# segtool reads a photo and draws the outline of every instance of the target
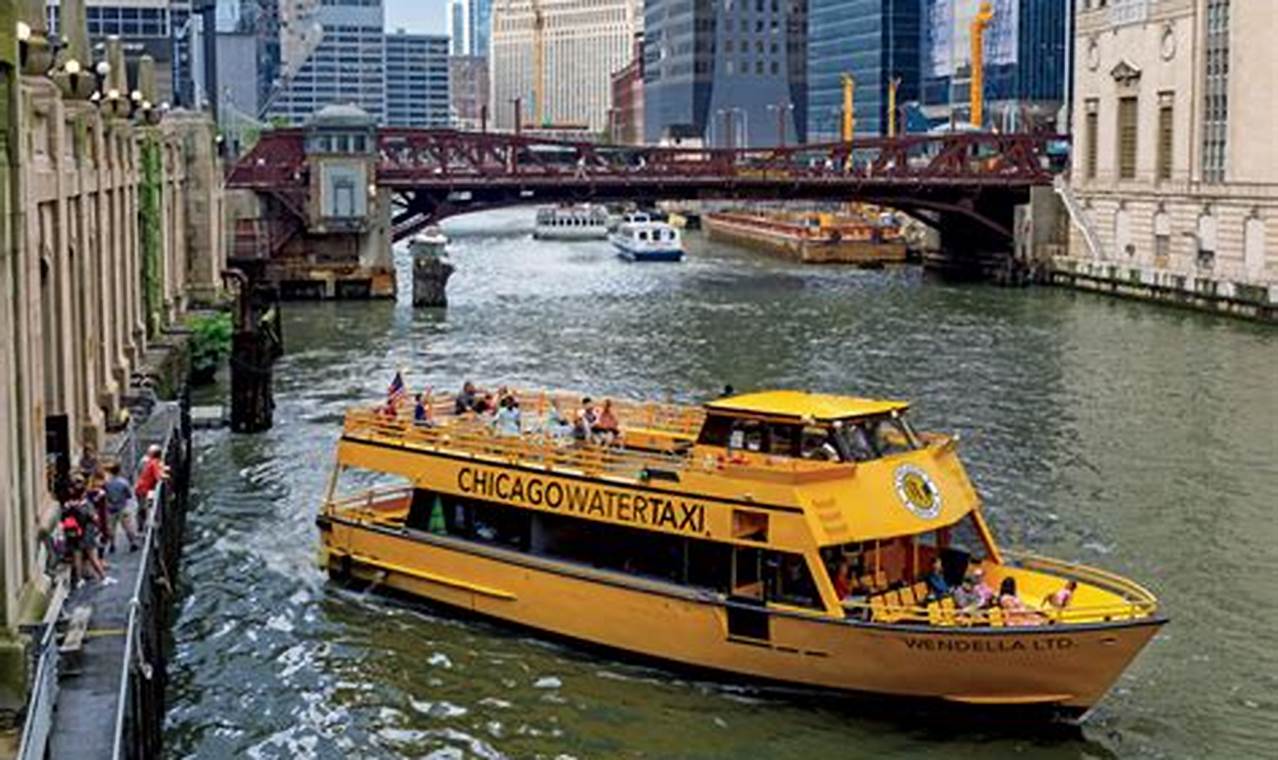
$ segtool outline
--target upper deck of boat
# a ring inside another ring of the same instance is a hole
[[[658,402],[635,403],[616,398],[611,401],[622,435],[613,443],[574,440],[568,427],[554,423],[551,411],[556,403],[563,418],[570,421],[584,396],[566,392],[513,392],[520,405],[521,427],[519,434],[503,434],[488,417],[471,412],[455,414],[455,394],[434,394],[429,401],[429,421],[414,421],[414,404],[406,401],[392,413],[386,406],[353,408],[346,413],[342,438],[426,451],[452,453],[593,475],[604,474],[639,479],[645,472],[680,470],[688,464],[684,451],[694,441],[706,414],[701,407]]]
[[[786,391],[769,391],[719,399],[701,406],[664,402],[637,402],[610,398],[621,434],[609,442],[573,439],[571,428],[553,423],[552,408],[557,404],[562,417],[570,421],[581,404],[583,394],[558,391],[514,391],[521,413],[521,432],[504,434],[489,417],[472,413],[456,414],[454,394],[438,394],[430,397],[428,422],[415,421],[412,401],[400,404],[393,412],[385,406],[353,408],[346,413],[342,438],[429,452],[445,453],[589,475],[639,480],[680,472],[692,467],[781,482],[801,482],[836,477],[848,472],[844,463],[771,456],[724,458],[695,463],[689,455],[708,412],[766,420],[819,423],[845,418],[905,410],[906,403]]]

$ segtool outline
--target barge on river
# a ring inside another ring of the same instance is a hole
[[[385,408],[349,410],[337,451],[337,466],[319,516],[322,563],[334,579],[373,583],[473,612],[618,650],[765,681],[991,706],[1034,706],[1074,718],[1097,703],[1165,621],[1153,594],[1133,581],[1087,566],[1009,551],[997,544],[950,436],[914,431],[904,403],[783,391],[739,395],[696,406],[613,402],[620,432],[600,441],[566,435],[557,410],[576,399],[551,393],[521,393],[522,430],[496,425],[472,413],[455,414],[451,399],[436,399],[427,420]],[[938,572],[951,587],[978,568],[993,589],[1012,578],[1025,608],[1012,612],[1004,605],[958,607],[951,596],[928,590],[928,572]],[[395,475],[403,484],[352,492],[344,487],[353,472],[364,490],[372,477]],[[1064,606],[1046,604],[1072,580],[1076,588]]]
[[[864,267],[880,267],[886,264],[905,263],[908,258],[908,246],[898,226],[881,222],[826,213],[778,214],[759,214],[735,212],[717,212],[703,215],[702,225],[711,239],[777,254],[803,263],[822,264],[852,264]]]

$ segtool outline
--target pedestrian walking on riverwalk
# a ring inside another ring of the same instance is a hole
[[[72,562],[73,578],[76,587],[84,584],[86,572],[90,572],[105,585],[116,582],[107,576],[105,567],[101,561],[97,548],[98,532],[95,515],[86,497],[85,482],[78,475],[72,481],[67,500],[62,507],[61,522],[68,559]]]
[[[105,493],[108,514],[107,539],[108,551],[114,552],[117,532],[122,525],[129,542],[130,552],[136,551],[138,547],[136,519],[138,510],[138,506],[133,489],[126,478],[121,475],[119,463],[112,463],[107,466],[106,470],[108,478],[103,487]]]

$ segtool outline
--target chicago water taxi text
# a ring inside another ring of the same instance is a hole
[[[693,534],[703,534],[705,530],[705,504],[677,498],[669,498],[653,493],[643,494],[627,490],[597,487],[585,484],[565,484],[558,481],[466,466],[458,470],[457,486],[463,493],[498,499],[515,504],[598,517],[628,523]]]

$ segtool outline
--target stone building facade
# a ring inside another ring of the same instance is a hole
[[[1273,6],[1256,0],[1081,0],[1077,5],[1072,170],[1065,201],[1077,225],[1066,257],[1057,267],[1089,277],[1115,277],[1147,288],[1189,291],[1210,298],[1278,305],[1278,143],[1271,137],[1272,125],[1278,121],[1278,102],[1265,94],[1278,76],[1278,57],[1272,52]]]
[[[0,12],[0,142],[0,710],[14,697],[13,675],[22,673],[18,626],[39,610],[48,564],[48,533],[58,513],[49,478],[57,449],[68,453],[73,468],[82,453],[102,451],[108,433],[124,423],[125,393],[149,346],[194,303],[218,296],[223,263],[221,178],[211,121],[201,115],[172,113],[154,126],[112,116],[87,100],[67,98],[51,78],[20,72],[13,9]]]

